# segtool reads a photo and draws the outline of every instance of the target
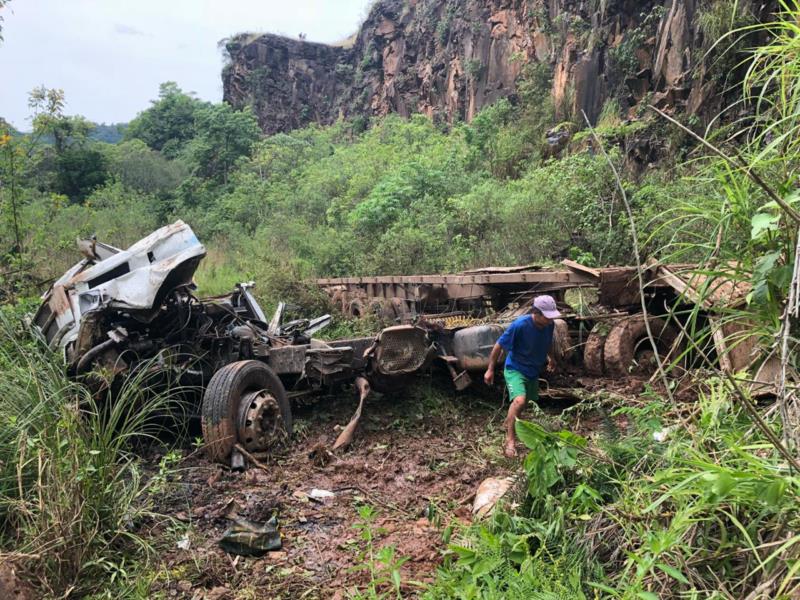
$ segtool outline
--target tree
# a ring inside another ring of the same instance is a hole
[[[98,150],[80,146],[65,149],[57,155],[56,162],[57,173],[55,182],[56,192],[68,196],[72,202],[81,202],[94,190],[106,182],[108,175],[105,158]]]
[[[8,217],[13,231],[14,245],[11,254],[17,255],[22,252],[22,240],[20,232],[20,212],[21,171],[30,165],[32,155],[48,124],[62,116],[64,101],[63,89],[50,89],[40,86],[31,91],[28,102],[29,107],[32,111],[32,120],[34,127],[34,135],[20,137],[11,135],[10,126],[3,122],[4,127],[0,127],[0,148],[4,159],[0,176],[0,190],[5,187],[9,187],[10,213]],[[0,0],[1,10],[8,0]]]
[[[4,18],[1,13],[0,16],[0,42],[3,41],[2,30],[2,24],[4,20]],[[0,0],[0,12],[7,5],[10,0]]]
[[[179,155],[188,141],[195,136],[195,113],[209,105],[190,94],[184,93],[175,82],[162,83],[159,89],[159,99],[152,102],[152,106],[139,114],[130,123],[125,133],[125,140],[139,139],[143,141],[151,148],[162,152],[167,158],[173,158]]]
[[[29,106],[33,112],[32,122],[34,133],[31,142],[31,148],[35,147],[40,140],[52,141],[55,157],[53,162],[55,169],[54,191],[67,196],[74,202],[82,202],[91,191],[103,184],[108,176],[105,158],[98,150],[89,147],[89,133],[94,125],[81,116],[67,116],[62,113],[65,102],[63,90],[49,89],[41,86],[34,89],[29,96]]]
[[[151,149],[142,141],[137,139],[110,146],[105,147],[111,174],[118,181],[128,187],[147,194],[152,194],[162,198],[168,197],[188,174],[185,164],[180,160],[168,160],[161,153]]]
[[[261,133],[256,118],[251,110],[236,111],[226,102],[197,110],[195,124],[196,136],[187,147],[187,157],[195,176],[213,180],[219,183],[227,183],[229,173],[238,159],[244,156],[249,156],[255,143],[259,140]]]

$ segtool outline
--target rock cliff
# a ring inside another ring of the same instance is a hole
[[[282,132],[314,122],[328,125],[338,118],[422,113],[442,121],[469,120],[483,107],[502,97],[514,97],[519,79],[529,65],[544,65],[549,75],[550,88],[541,92],[551,94],[560,118],[576,118],[583,111],[594,121],[608,99],[614,97],[625,111],[645,101],[703,117],[716,114],[724,101],[723,90],[730,85],[731,64],[706,54],[716,23],[725,22],[735,3],[728,0],[381,0],[375,4],[358,32],[343,46],[331,46],[271,35],[238,35],[225,44],[230,59],[223,72],[224,100],[237,107],[252,105],[265,132]],[[775,2],[738,2],[737,23],[764,18],[772,12]]]

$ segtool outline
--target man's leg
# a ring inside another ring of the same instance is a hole
[[[527,400],[525,395],[520,395],[513,399],[509,408],[507,417],[505,421],[506,435],[504,447],[504,455],[509,458],[513,458],[519,456],[516,447],[515,422],[520,416],[525,406]]]
[[[507,388],[509,392],[509,396],[512,400],[508,410],[508,414],[504,422],[506,433],[504,447],[504,455],[510,458],[517,457],[515,427],[515,422],[520,416],[525,406],[527,399],[527,379],[520,373],[512,369],[504,369],[504,375]]]

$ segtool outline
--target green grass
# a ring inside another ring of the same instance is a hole
[[[108,589],[136,588],[137,568],[149,559],[149,545],[134,533],[139,524],[152,517],[149,490],[131,446],[154,439],[161,426],[153,417],[167,410],[181,409],[171,392],[155,393],[145,369],[130,378],[111,403],[105,393],[91,394],[87,388],[66,378],[63,362],[5,311],[0,316],[0,509],[0,560],[11,561],[42,597],[61,597],[66,594],[85,595]]]
[[[531,451],[524,462],[528,485],[519,509],[496,514],[488,523],[477,524],[458,533],[435,585],[428,592],[427,598],[591,598],[648,599],[691,598],[744,598],[760,587],[771,598],[792,599],[799,591],[800,537],[794,533],[800,523],[800,481],[766,439],[754,432],[751,422],[736,406],[724,381],[711,381],[694,410],[678,410],[652,394],[640,404],[618,409],[631,423],[629,431],[598,438],[594,443],[567,431],[552,433],[532,423],[518,422],[517,433]],[[658,443],[653,433],[667,431],[667,440]],[[769,425],[779,429],[779,419],[773,415]]]

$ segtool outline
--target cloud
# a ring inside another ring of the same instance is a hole
[[[133,27],[123,24],[116,23],[114,26],[114,31],[118,34],[122,35],[141,36],[146,35],[141,31]]]

